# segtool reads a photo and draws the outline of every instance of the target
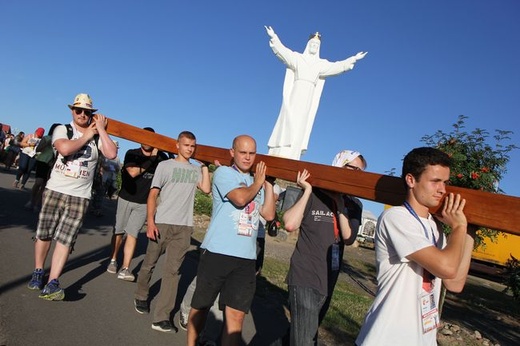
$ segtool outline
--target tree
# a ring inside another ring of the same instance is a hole
[[[481,190],[494,193],[505,193],[500,187],[499,182],[507,171],[507,164],[510,159],[509,153],[514,149],[518,149],[517,145],[505,143],[511,140],[512,131],[495,130],[494,145],[489,143],[490,137],[489,131],[477,128],[470,132],[465,131],[465,120],[469,118],[463,115],[459,115],[457,122],[452,125],[454,129],[449,134],[439,129],[435,134],[422,137],[421,141],[429,146],[437,148],[449,155],[452,160],[450,183],[454,186]],[[499,232],[489,229],[480,229],[476,241],[476,246],[481,246],[483,237],[488,237],[494,240]]]

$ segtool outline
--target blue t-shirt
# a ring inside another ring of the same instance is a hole
[[[244,174],[231,167],[219,167],[214,173],[212,186],[213,204],[212,218],[208,230],[201,247],[215,253],[248,259],[256,259],[256,240],[260,215],[259,210],[264,201],[264,192],[262,188],[252,201],[243,208],[238,208],[227,198],[227,194],[231,191],[237,188],[250,186],[254,180],[250,174]]]

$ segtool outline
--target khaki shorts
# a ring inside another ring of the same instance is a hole
[[[132,237],[137,238],[139,233],[142,229],[145,223],[147,216],[147,204],[141,204],[128,201],[120,197],[118,198],[116,215],[116,221],[114,229],[114,234],[122,234],[126,233]]]

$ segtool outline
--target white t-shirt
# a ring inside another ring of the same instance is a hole
[[[51,176],[46,186],[48,189],[68,195],[90,199],[92,184],[98,159],[98,149],[93,138],[83,147],[75,153],[65,158],[59,153],[56,161],[51,172]],[[58,139],[68,139],[66,126],[62,125],[56,127],[53,133],[52,144]],[[83,133],[78,132],[72,121],[73,135],[72,139],[76,139],[82,137]],[[102,147],[101,138],[98,142],[99,149]]]
[[[33,134],[26,135],[29,137],[29,138],[27,142],[29,145],[29,146],[22,148],[22,152],[30,157],[34,157],[36,155],[36,151],[35,149],[41,139],[37,137]]]
[[[388,209],[379,218],[376,231],[375,243],[378,289],[374,302],[368,312],[356,342],[358,346],[372,345],[377,346],[390,345],[409,346],[420,346],[436,345],[436,328],[424,334],[422,330],[421,311],[419,296],[424,293],[423,287],[423,269],[417,263],[407,260],[407,256],[419,250],[433,245],[432,233],[438,248],[442,248],[446,245],[444,235],[438,231],[436,223],[430,215],[428,219],[420,218],[423,225],[403,206]],[[436,304],[438,308],[441,285],[441,279],[435,278],[433,292]]]

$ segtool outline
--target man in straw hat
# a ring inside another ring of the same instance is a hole
[[[54,130],[52,142],[57,152],[57,157],[44,193],[42,209],[40,213],[35,239],[35,268],[28,286],[29,289],[38,290],[42,288],[44,272],[43,267],[53,239],[57,241],[53,252],[50,272],[47,285],[43,288],[39,297],[46,300],[63,300],[65,295],[63,290],[60,286],[58,279],[73,248],[89,204],[93,179],[99,154],[98,150],[107,158],[112,159],[117,156],[117,148],[106,132],[107,118],[101,114],[93,114],[98,110],[93,108],[92,98],[87,94],[80,93],[76,96],[73,103],[67,106],[71,109],[72,121],[67,125],[60,125]]]

